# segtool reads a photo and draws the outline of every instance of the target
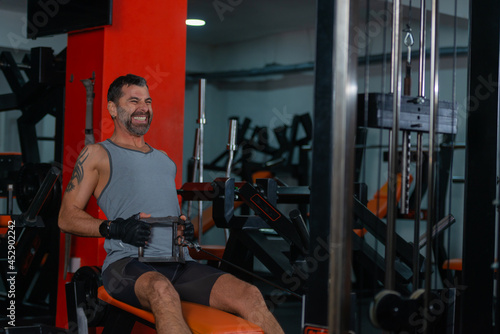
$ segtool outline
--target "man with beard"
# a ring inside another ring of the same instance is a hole
[[[217,269],[195,262],[184,247],[185,264],[173,262],[163,263],[154,262],[148,263],[138,261],[138,247],[144,247],[144,257],[171,257],[172,230],[146,224],[140,218],[180,216],[175,184],[176,166],[165,152],[154,149],[146,143],[143,136],[148,131],[153,117],[152,102],[146,80],[134,75],[129,74],[118,78],[109,86],[107,107],[115,126],[113,135],[107,141],[86,146],[80,154],[63,198],[59,215],[59,227],[65,232],[88,237],[106,237],[104,245],[107,255],[103,265],[103,284],[110,296],[134,306],[149,309],[155,315],[157,333],[191,333],[182,316],[180,299],[206,305],[236,314],[258,325],[267,333],[283,333],[277,321],[268,310],[260,291],[251,285]],[[92,194],[108,219],[104,221],[93,217],[86,212],[85,208]],[[180,226],[192,230],[192,223]]]

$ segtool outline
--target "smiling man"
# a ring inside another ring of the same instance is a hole
[[[82,151],[75,165],[74,170],[63,198],[59,215],[59,227],[65,232],[88,237],[106,237],[104,247],[107,253],[103,266],[103,284],[108,293],[115,298],[137,307],[141,307],[151,310],[155,315],[157,333],[191,333],[183,318],[180,299],[206,305],[236,314],[260,326],[267,333],[283,333],[278,323],[269,311],[259,290],[251,285],[217,269],[193,261],[184,248],[185,263],[170,262],[166,263],[148,263],[138,261],[138,247],[144,247],[144,257],[171,257],[172,230],[146,224],[140,218],[176,216],[180,215],[175,183],[176,166],[166,153],[155,149],[146,143],[143,136],[149,129],[153,118],[152,99],[145,79],[129,74],[118,78],[110,85],[107,96],[108,102],[107,107],[115,126],[113,135],[107,141],[86,146]],[[84,210],[92,195],[109,220],[95,219]],[[192,225],[184,224],[185,231],[192,231]]]

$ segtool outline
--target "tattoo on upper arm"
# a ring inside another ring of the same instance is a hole
[[[80,154],[75,165],[73,173],[67,187],[66,192],[69,192],[75,189],[76,185],[76,184],[80,184],[84,176],[84,173],[83,164],[88,157],[89,156],[88,149],[86,146],[83,151]],[[75,181],[76,179],[76,183],[75,185]]]

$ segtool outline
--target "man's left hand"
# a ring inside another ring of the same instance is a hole
[[[191,242],[195,240],[194,230],[194,226],[189,219],[188,221],[186,217],[186,216],[183,215],[180,217],[182,221],[181,221],[179,226],[183,226],[183,229],[181,234],[184,238],[184,240]]]

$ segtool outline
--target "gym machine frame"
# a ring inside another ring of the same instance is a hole
[[[463,242],[463,285],[468,287],[462,293],[460,326],[463,333],[480,332],[497,332],[500,325],[500,310],[498,306],[499,289],[498,275],[494,273],[492,265],[498,255],[495,251],[495,242],[498,253],[499,235],[495,236],[496,217],[498,217],[498,203],[494,203],[500,185],[498,181],[498,159],[499,139],[498,126],[500,118],[499,113],[500,107],[498,85],[500,38],[500,3],[494,0],[470,1],[469,72],[467,98],[467,127],[466,150],[464,219]],[[494,84],[485,86],[486,80]],[[484,320],[478,322],[478,317]]]
[[[305,300],[305,325],[314,324],[314,329],[328,328],[330,333],[344,333],[348,331],[350,279],[346,273],[350,272],[351,258],[349,252],[352,240],[348,232],[352,229],[351,217],[344,213],[352,211],[353,175],[354,127],[356,123],[355,78],[356,57],[354,38],[350,33],[354,24],[353,19],[358,7],[357,1],[336,2],[318,1],[316,72],[322,74],[316,76],[314,122],[313,163],[311,193],[311,247],[325,234],[330,235],[330,268],[324,262],[310,277],[315,283],[307,293]],[[394,0],[393,5],[391,76],[392,110],[390,123],[391,135],[389,150],[389,202],[387,230],[385,289],[395,289],[396,238],[395,225],[397,216],[395,199],[398,146],[398,134],[400,130],[401,103],[401,39],[400,35],[401,3]],[[438,96],[437,1],[432,1],[431,92],[429,102],[429,127],[430,145],[428,168],[429,215],[426,240],[431,240],[433,227],[436,223],[435,172],[437,119],[438,115]],[[429,241],[426,253],[424,308],[428,310],[431,296],[430,285],[430,267],[431,249]],[[416,102],[421,105],[424,101],[425,48],[420,49],[419,95]],[[421,3],[422,36],[421,43],[425,46],[425,1]],[[329,293],[328,310],[317,306],[326,305],[324,294],[328,287]],[[331,221],[329,233],[320,222]],[[419,160],[421,157],[421,133],[418,139]],[[417,184],[421,183],[421,170],[417,170]],[[417,202],[420,202],[421,188],[417,188]],[[320,189],[323,184],[330,185],[329,189]],[[420,208],[418,204],[416,217],[420,217]],[[323,166],[332,166],[332,170],[325,170]],[[423,319],[428,330],[427,319]]]

